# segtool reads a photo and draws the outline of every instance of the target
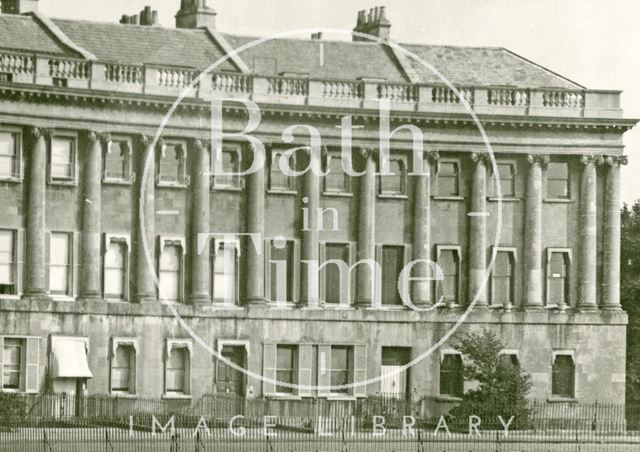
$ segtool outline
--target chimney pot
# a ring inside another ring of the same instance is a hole
[[[391,24],[386,17],[386,7],[380,5],[379,7],[371,8],[368,11],[364,10],[358,12],[357,24],[353,31],[368,34],[387,41],[390,37],[390,32]],[[368,42],[371,40],[360,36],[353,35],[353,41],[363,41]]]
[[[374,21],[377,22],[379,21],[380,15],[379,11],[379,7],[375,7],[374,12]]]
[[[153,10],[152,13],[152,25],[156,26],[157,25],[158,25],[159,20],[158,16],[158,12],[157,10]]]
[[[380,19],[386,19],[386,8],[385,6],[381,6],[380,9]]]

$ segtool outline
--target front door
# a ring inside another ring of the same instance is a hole
[[[85,411],[84,403],[86,392],[86,378],[54,378],[52,388],[55,395],[53,406],[54,416],[58,417],[79,416],[83,416]]]
[[[240,397],[244,397],[244,373],[228,365],[223,360],[218,360],[217,368],[216,391],[218,393],[233,395]],[[244,346],[223,346],[221,353],[222,356],[237,366],[244,368],[245,364],[245,350]]]

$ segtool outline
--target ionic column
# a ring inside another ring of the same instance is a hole
[[[154,267],[149,264],[142,241],[145,237],[152,264],[156,256],[155,249],[156,244],[155,229],[155,149],[153,145],[153,137],[142,135],[139,142],[145,149],[144,153],[139,160],[138,173],[140,181],[139,186],[140,190],[137,202],[140,203],[143,198],[142,212],[138,207],[138,221],[136,235],[136,294],[135,301],[140,302],[152,302],[157,300],[157,294],[155,282],[153,276]],[[140,223],[140,213],[144,213],[144,223]],[[162,142],[157,142],[160,147]],[[144,195],[142,192],[144,187]]]
[[[246,205],[247,205],[246,222],[246,232],[254,235],[257,241],[253,242],[251,238],[247,238],[245,250],[247,275],[245,288],[247,301],[250,304],[261,304],[265,302],[264,263],[264,250],[260,250],[264,243],[265,233],[264,217],[265,211],[265,165],[263,164],[255,171],[247,176]],[[254,148],[253,155],[255,156],[258,151]],[[258,245],[258,249],[253,245]],[[263,158],[263,162],[267,160]]]
[[[603,252],[604,256],[603,269],[603,299],[602,310],[621,310],[620,297],[620,250],[621,240],[620,207],[620,166],[628,164],[626,155],[616,157],[608,157],[606,161],[609,167],[606,177],[605,208],[604,239]]]
[[[25,296],[44,296],[46,292],[45,275],[45,210],[46,188],[46,163],[47,157],[46,130],[34,127],[30,129],[33,138],[33,142],[30,154],[29,171],[28,202],[26,225],[26,246],[25,267],[26,271]]]
[[[579,283],[577,308],[589,310],[597,308],[596,288],[597,238],[596,199],[596,186],[597,182],[596,165],[603,162],[602,157],[590,156],[583,156],[581,161],[584,166],[581,179],[579,214],[580,220],[579,235],[580,239],[579,248]]]
[[[84,193],[82,207],[82,261],[81,297],[85,299],[97,299],[101,297],[101,245],[100,241],[101,225],[101,175],[102,153],[102,140],[98,133],[90,131],[86,133],[88,146],[84,156]],[[110,137],[105,134],[104,140],[109,147]]]
[[[364,173],[360,178],[360,189],[358,223],[357,252],[357,261],[366,260],[375,261],[375,213],[376,191],[376,164],[374,151],[370,149],[361,149],[361,155],[364,163],[363,168]],[[371,307],[374,300],[374,288],[375,276],[367,264],[362,264],[357,266],[357,284],[356,305],[364,307]]]
[[[313,150],[307,150],[308,168],[303,177],[303,192],[302,205],[303,217],[301,235],[301,264],[300,295],[301,305],[313,308],[319,306],[319,282],[315,264],[319,265],[319,245],[318,214],[320,206],[320,179],[319,175],[322,170],[321,163],[321,153]]]
[[[542,167],[549,162],[549,157],[545,155],[528,155],[528,161],[530,165],[527,177],[526,192],[525,215],[524,248],[525,294],[524,307],[529,310],[542,309],[543,305],[542,292],[542,198]]]
[[[473,172],[471,192],[471,210],[469,213],[469,303],[476,299],[476,307],[487,307],[486,286],[481,290],[482,285],[485,281],[486,277],[487,258],[486,255],[486,224],[487,210],[486,199],[486,161],[488,157],[486,154],[473,153],[471,156],[473,162],[475,163]]]
[[[191,286],[190,303],[196,305],[204,305],[212,302],[209,290],[210,268],[210,251],[208,246],[200,247],[201,238],[208,237],[210,226],[210,187],[209,183],[210,161],[208,146],[200,140],[194,140],[193,145],[194,157],[191,169],[191,233],[190,248],[191,266],[190,270]]]
[[[438,152],[425,153],[423,162],[422,173],[414,176],[414,220],[413,229],[412,260],[431,261],[430,216],[430,189],[431,161],[436,162],[438,158]],[[431,266],[423,262],[413,267],[413,277],[411,289],[413,304],[419,308],[431,305],[431,288],[430,279],[432,275]]]

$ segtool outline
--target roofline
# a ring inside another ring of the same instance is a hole
[[[204,27],[206,31],[216,44],[220,46],[225,55],[228,56],[232,63],[244,74],[249,74],[252,72],[244,61],[236,51],[230,44],[226,39],[223,34],[214,29],[210,27]]]
[[[500,47],[500,49],[532,65],[537,67],[558,77],[573,84],[582,89],[587,89],[587,87],[568,78],[556,72],[551,70],[546,67],[532,61],[504,47]]]

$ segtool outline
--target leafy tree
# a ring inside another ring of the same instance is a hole
[[[627,385],[626,390],[627,404],[640,405],[640,304],[637,300],[640,300],[640,200],[638,200],[630,207],[626,204],[622,207],[621,218],[621,303],[628,314],[629,320],[627,331]]]
[[[482,427],[500,429],[503,428],[497,416],[501,416],[506,423],[514,415],[511,429],[527,427],[531,412],[527,396],[532,386],[530,377],[509,355],[501,355],[501,351],[505,349],[503,342],[492,332],[485,329],[482,334],[467,334],[460,339],[457,348],[463,355],[463,371],[465,382],[472,383],[473,389],[466,392],[461,403],[450,411],[450,415],[455,423],[461,428],[467,428],[469,416],[475,415],[482,418]]]

